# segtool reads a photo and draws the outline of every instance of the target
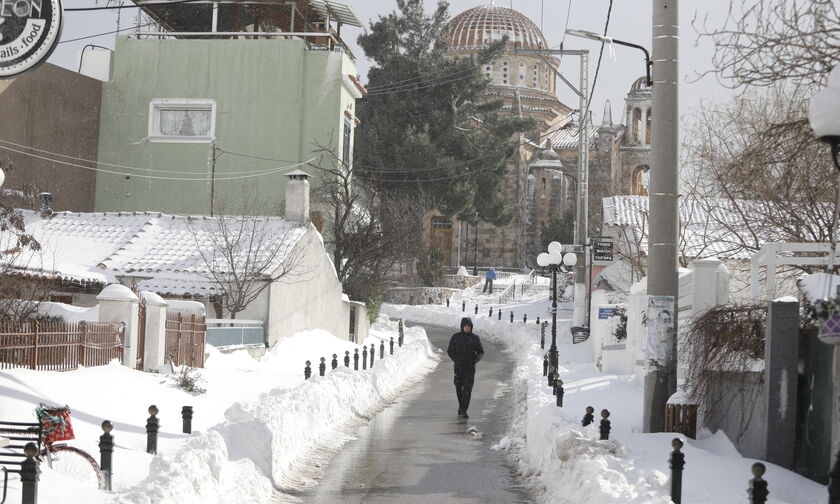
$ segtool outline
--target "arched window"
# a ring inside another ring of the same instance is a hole
[[[648,108],[646,114],[646,122],[645,129],[646,127],[645,134],[646,144],[650,144],[651,142],[651,110],[652,109]]]
[[[631,124],[631,142],[637,145],[640,141],[640,137],[642,122],[641,111],[638,107],[633,109]]]
[[[650,176],[650,170],[648,165],[639,165],[634,170],[632,174],[631,185],[631,194],[636,195],[648,195],[649,182]]]

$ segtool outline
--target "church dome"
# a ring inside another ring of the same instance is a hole
[[[509,42],[521,48],[530,49],[547,48],[547,43],[541,31],[532,21],[522,14],[507,7],[492,5],[485,5],[472,8],[454,17],[450,23],[450,48],[455,50],[464,49],[474,49],[500,39],[507,34]]]

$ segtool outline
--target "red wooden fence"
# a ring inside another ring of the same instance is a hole
[[[123,323],[73,322],[21,322],[0,321],[0,369],[25,368],[36,370],[72,370],[82,366],[88,367],[108,364],[113,359],[123,360],[125,327]]]

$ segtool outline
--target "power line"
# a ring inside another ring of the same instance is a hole
[[[602,41],[595,73],[592,86],[589,95],[586,106],[586,110],[582,112],[580,119],[581,127],[587,122],[591,103],[597,83],[600,68],[605,45],[605,41]],[[604,30],[604,37],[607,36],[611,17],[611,13],[613,5],[613,0],[610,0]]]
[[[133,26],[124,28],[101,33],[86,36],[78,37],[73,39],[63,40],[59,41],[58,44],[68,43],[92,38],[96,38],[102,36],[119,33],[125,31],[133,30],[139,27],[137,26]],[[148,23],[138,26],[140,27],[145,27],[155,25],[155,23]]]
[[[133,8],[140,8],[150,6],[168,6],[189,3],[202,2],[207,0],[173,0],[166,2],[145,3],[139,4],[111,6],[88,7],[66,8],[62,9],[66,12],[92,11],[109,10],[117,10]]]
[[[429,80],[429,76],[421,75],[400,80],[378,85],[368,86],[365,88],[370,92],[379,92],[383,90],[391,90],[391,89],[407,87],[424,80]],[[496,51],[476,60],[478,65],[473,65],[471,61],[464,62],[467,68],[430,78],[436,80],[444,79],[448,77],[474,71],[480,66],[500,55],[501,51]]]

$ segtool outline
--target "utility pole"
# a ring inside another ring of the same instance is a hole
[[[588,224],[589,133],[587,125],[589,100],[588,69],[589,50],[543,49],[538,50],[524,49],[516,49],[515,54],[558,55],[578,56],[580,60],[580,78],[579,89],[574,87],[554,66],[548,65],[552,70],[579,98],[578,170],[576,182],[576,202],[575,251],[578,256],[578,260],[575,267],[574,302],[573,322],[575,326],[584,326],[587,320],[586,311],[586,287],[587,255],[585,250],[587,242]]]
[[[648,307],[647,322],[648,340],[651,344],[644,384],[643,428],[645,432],[663,432],[665,428],[665,404],[676,389],[677,325],[678,278],[677,271],[677,243],[679,230],[678,189],[679,180],[678,159],[679,131],[678,98],[678,0],[653,0],[652,39],[653,68],[651,166],[649,205]]]

